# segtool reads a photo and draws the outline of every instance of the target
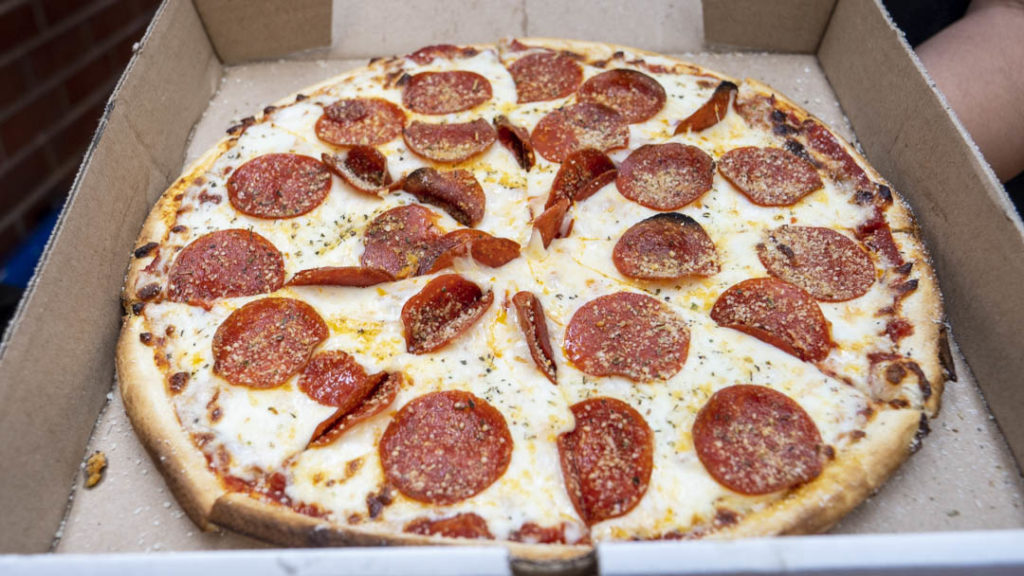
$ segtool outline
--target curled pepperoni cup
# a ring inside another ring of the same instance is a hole
[[[406,121],[406,115],[398,106],[386,100],[378,98],[356,98],[336,101],[325,108],[324,113],[318,120],[315,126],[315,131],[318,137],[325,142],[338,146],[377,146],[388,142],[399,136]]]
[[[567,198],[560,198],[542,212],[534,221],[534,227],[540,235],[544,248],[547,248],[554,239],[568,236],[572,226],[573,220],[567,217],[567,212],[570,207],[571,203]]]
[[[502,414],[488,403],[468,392],[452,390],[426,394],[410,402],[399,411],[380,440],[379,453],[386,478],[399,492],[414,500],[431,504],[448,505],[464,500],[483,491],[503,475],[511,458],[513,442]]]
[[[168,296],[171,301],[187,303],[200,303],[223,297],[247,296],[276,291],[283,285],[284,275],[283,257],[273,244],[258,234],[249,230],[230,229],[209,233],[195,240],[179,252],[169,272]]]
[[[638,504],[648,488],[653,464],[653,432],[640,414],[626,403],[610,397],[598,397],[586,400],[570,407],[575,419],[575,429],[557,438],[563,476],[569,497],[583,521],[589,525],[626,514]]]
[[[388,170],[386,157],[374,148],[366,146],[356,146],[341,154],[322,154],[322,160],[329,170],[337,175],[346,183],[361,192],[375,195],[386,191],[392,182],[392,178]]]
[[[554,355],[549,336],[546,319],[543,308],[538,298],[532,292],[522,291],[514,295],[512,301],[516,311],[518,324],[524,336],[531,355],[537,367],[553,384],[557,385],[557,366],[554,360]]]
[[[532,132],[531,140],[536,150],[545,158],[553,162],[561,162],[573,152],[586,148],[591,148],[603,151],[627,147],[629,140],[629,130],[626,122],[620,114],[607,106],[590,102],[581,102],[554,110],[543,117]]]
[[[303,370],[298,381],[298,388],[308,396],[321,404],[337,407],[344,415],[360,404],[376,384],[366,373],[363,367],[350,355],[342,351],[335,350],[321,353],[313,356]]]
[[[643,122],[657,114],[665,106],[666,96],[664,88],[653,78],[639,71],[624,69],[617,69],[601,73],[587,80],[578,90],[578,98],[584,102],[594,102],[608,106],[622,115],[626,122],[631,124]]]
[[[763,206],[791,206],[808,194],[822,188],[823,184],[818,172],[811,164],[787,150],[775,148],[743,147],[728,151],[720,160],[718,167],[721,174],[753,203]]]
[[[571,95],[581,84],[583,77],[582,67],[572,58],[564,54],[552,52],[540,52],[523,56],[508,67],[515,83],[519,103],[553,100]]]
[[[524,128],[514,125],[504,116],[497,116],[494,121],[498,141],[513,154],[519,166],[528,172],[535,163],[535,156],[529,132]]]
[[[596,298],[578,309],[571,319],[565,334],[564,348],[569,360],[583,372],[597,377],[617,375],[639,382],[669,379],[681,369],[687,357],[689,341],[689,331],[684,321],[663,303],[649,296],[636,293],[620,292]]]
[[[379,215],[368,225],[363,237],[364,251],[360,259],[363,267],[383,270],[395,278],[405,278],[416,273],[422,260],[432,249],[435,243],[443,235],[435,223],[437,216],[428,209],[417,205],[408,205],[393,208]]]
[[[719,297],[711,311],[711,318],[721,326],[736,329],[755,337],[805,361],[819,361],[825,358],[834,344],[831,340],[829,326],[818,305],[810,295],[802,289],[787,282],[773,278],[756,278],[746,280],[732,286]]]
[[[424,158],[442,163],[457,163],[482,153],[488,149],[497,137],[496,131],[486,120],[478,119],[471,122],[463,123],[435,124],[413,121],[403,132],[403,137],[407,146],[415,153]]]
[[[311,157],[287,153],[275,153],[259,156],[245,163],[233,172],[227,183],[229,200],[237,210],[247,215],[265,219],[295,217],[311,211],[322,203],[330,190],[331,182],[330,173],[324,164]]]
[[[214,336],[212,347],[215,360],[214,372],[233,384],[262,389],[281,385],[305,366],[314,348],[328,338],[329,332],[323,320],[311,306],[298,300],[283,298],[263,298],[249,303],[233,312],[218,328]]]
[[[674,134],[681,134],[689,132],[699,132],[707,129],[719,123],[728,112],[729,104],[735,96],[738,90],[738,85],[728,81],[723,81],[716,88],[709,100],[688,117],[681,121],[676,127]]]
[[[695,450],[704,467],[717,482],[733,491],[753,495],[765,494],[794,487],[812,480],[821,474],[823,463],[823,443],[815,423],[799,404],[785,395],[769,388],[752,385],[735,385],[715,392],[697,416],[692,429]]]
[[[688,276],[710,276],[718,273],[719,267],[717,253],[713,243],[699,223],[687,216],[673,212],[653,216],[634,225],[627,230],[615,245],[612,256],[614,264],[621,274],[627,277],[644,280],[662,280],[677,279]]]
[[[484,218],[486,203],[486,197],[481,186],[471,171],[460,169],[444,172],[425,166],[414,171],[405,178],[402,188],[422,202],[432,204],[441,208],[461,224],[468,226],[475,226]]]
[[[549,197],[546,203],[546,208],[550,208],[561,198],[566,198],[572,202],[577,202],[586,199],[614,180],[617,174],[614,162],[603,152],[593,149],[583,149],[572,153],[565,158],[556,174]]]
[[[876,272],[870,256],[852,240],[834,230],[818,227],[783,226],[769,232],[764,242],[757,246],[758,257],[771,275],[800,287],[819,300],[834,302],[850,300],[861,296],[868,292],[876,280]]]
[[[320,447],[329,445],[342,436],[344,432],[361,422],[382,412],[393,403],[404,380],[402,373],[379,373],[367,377],[373,384],[371,390],[355,407],[345,411],[339,410],[330,418],[321,424],[314,433],[309,444],[310,447]]]
[[[288,286],[333,286],[366,287],[396,280],[393,275],[383,270],[372,268],[351,266],[353,267],[322,267],[303,270],[295,274],[288,282]]]
[[[433,520],[425,517],[416,519],[406,524],[403,529],[404,532],[429,536],[440,536],[448,538],[481,539],[494,539],[489,530],[486,520],[474,513],[461,513],[454,516],[437,520]]]
[[[438,350],[460,336],[477,322],[493,301],[493,292],[489,291],[484,293],[480,287],[456,274],[448,274],[433,279],[418,293],[408,300],[402,309],[401,314],[408,351],[415,354],[421,354]]]
[[[435,243],[427,254],[421,259],[418,274],[423,275],[431,274],[451,266],[455,258],[470,256],[477,262],[489,267],[499,267],[518,257],[520,253],[520,245],[509,239],[495,237],[482,231],[470,229],[459,229],[446,234]]]
[[[623,196],[648,208],[665,211],[679,209],[693,202],[711,189],[713,181],[713,159],[698,147],[676,143],[667,143],[658,145],[645,145],[633,151],[621,165],[616,180],[616,186]]]
[[[491,99],[492,93],[490,82],[479,74],[467,71],[445,71],[443,72],[422,72],[411,77],[403,87],[402,102],[405,107],[418,113],[432,115],[441,115],[470,109]]]

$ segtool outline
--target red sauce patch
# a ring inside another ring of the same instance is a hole
[[[612,255],[613,263],[620,273],[631,278],[645,280],[663,280],[676,279],[688,276],[709,276],[719,273],[718,257],[713,242],[701,226],[689,216],[672,212],[653,216],[630,227],[616,243]]]
[[[684,321],[665,304],[647,295],[628,292],[620,292],[595,298],[577,310],[570,321],[565,334],[564,348],[569,360],[582,371],[590,375],[599,377],[615,375],[623,376],[637,382],[669,379],[681,369],[687,357],[689,341],[689,331]]]
[[[657,114],[665,106],[666,96],[664,88],[653,78],[641,72],[625,69],[617,69],[601,73],[587,80],[578,90],[578,97],[581,102],[594,102],[608,106],[622,115],[626,122],[631,124],[643,122]]]
[[[795,285],[773,278],[755,278],[743,281],[730,287],[719,297],[711,311],[711,318],[720,325],[742,331],[774,346],[805,361],[822,361],[834,346],[830,336],[829,324],[811,295]]]
[[[561,162],[573,152],[586,148],[591,148],[603,151],[627,147],[629,140],[629,132],[627,124],[623,117],[613,109],[601,104],[589,102],[581,102],[557,109],[544,116],[533,130],[531,140],[536,150],[545,158],[553,162]]]
[[[690,204],[712,188],[714,160],[700,148],[678,143],[668,143],[656,145],[645,145],[633,151],[621,165],[616,180],[616,185],[621,194],[628,199],[655,210],[674,210]]]
[[[282,254],[267,239],[252,231],[236,229],[230,229],[210,233],[196,239],[179,252],[172,265],[168,275],[168,298],[172,301],[194,304],[203,303],[218,298],[248,296],[277,291],[284,284],[284,264]]]
[[[653,435],[648,424],[638,412],[622,401],[607,397],[595,397],[571,406],[575,421],[575,429],[558,437],[558,445],[564,481],[570,498],[583,521],[589,525],[626,514],[638,504],[648,488],[653,464]]]
[[[232,173],[227,183],[228,193],[231,204],[239,211],[250,216],[269,219],[278,218],[292,218],[309,212],[321,204],[327,196],[331,186],[330,173],[324,164],[314,158],[296,154],[276,153],[262,155],[247,162]]]
[[[800,405],[785,395],[766,387],[751,385],[737,385],[721,389],[712,396],[698,414],[693,426],[694,447],[701,462],[717,482],[733,491],[752,495],[765,494],[794,487],[816,478],[822,472],[824,447],[817,426]]]
[[[376,146],[389,142],[400,135],[406,121],[406,116],[400,107],[386,100],[378,98],[356,98],[336,101],[325,108],[323,114],[316,123],[315,130],[318,137],[325,142],[338,146]]]
[[[305,302],[286,298],[265,298],[251,302],[236,310],[219,326],[213,338],[214,372],[233,384],[259,388],[272,388],[282,384],[304,367],[315,347],[328,338],[329,330],[317,312]]]
[[[582,67],[572,58],[563,54],[552,52],[536,52],[520,58],[507,67],[515,83],[519,103],[553,100],[571,95],[582,84],[583,74]]]
[[[402,102],[405,107],[418,113],[432,115],[441,115],[470,109],[491,99],[492,93],[490,82],[479,74],[467,71],[444,71],[442,72],[422,72],[411,77],[403,87]]]
[[[488,290],[485,294],[480,287],[455,273],[438,277],[432,280],[419,292],[407,301],[401,312],[407,349],[410,353],[421,354],[436,351],[460,336],[478,321],[493,301],[493,292]]]
[[[505,420],[501,413],[485,401],[467,392],[451,390],[423,395],[410,402],[399,411],[381,438],[379,448],[382,466],[388,481],[407,497],[422,502],[443,505],[453,504],[480,493],[503,475],[510,461],[513,445]]]

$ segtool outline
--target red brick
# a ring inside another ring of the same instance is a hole
[[[25,72],[25,67],[23,62],[17,61],[13,61],[1,67],[0,68],[0,105],[0,110],[6,109],[21,97],[29,89],[29,82]]]
[[[88,8],[93,2],[78,0],[42,0],[42,10],[48,26],[52,26]]]
[[[97,54],[95,58],[75,73],[65,81],[65,91],[69,102],[72,106],[77,102],[86,98],[98,91],[109,91],[114,75],[117,71],[111,64],[105,54]]]
[[[0,53],[5,52],[29,40],[39,32],[39,28],[34,16],[31,3],[26,2],[16,6],[0,8]]]
[[[93,45],[88,31],[85,27],[77,26],[67,30],[36,48],[28,57],[33,67],[37,81],[42,82],[68,67],[74,62],[86,54]]]
[[[24,158],[15,165],[5,165],[0,171],[0,214],[7,214],[34,190],[46,180],[51,173],[43,151],[40,149]]]
[[[0,127],[0,139],[8,155],[15,155],[17,151],[31,142],[48,128],[58,123],[65,111],[64,98],[62,87],[58,87],[42,94],[34,100],[21,108],[5,120]]]

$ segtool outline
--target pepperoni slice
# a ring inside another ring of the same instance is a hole
[[[470,109],[491,99],[492,93],[490,82],[484,77],[474,72],[464,71],[445,71],[441,72],[422,72],[411,77],[403,87],[402,102],[405,107],[418,113],[432,115],[441,115]]]
[[[393,208],[381,214],[371,221],[364,234],[364,251],[360,259],[362,266],[384,270],[395,278],[405,278],[417,272],[421,260],[432,248],[434,244],[442,235],[440,229],[435,225],[436,215],[428,209],[417,205],[409,205]]]
[[[536,150],[545,158],[553,162],[561,162],[573,152],[586,148],[592,148],[604,151],[627,147],[629,140],[629,131],[625,119],[613,109],[602,104],[587,102],[580,102],[550,112],[542,118],[532,132],[531,140]]]
[[[331,180],[329,171],[321,162],[308,156],[286,153],[276,153],[259,156],[245,163],[233,172],[227,183],[229,201],[239,212],[259,218],[291,218],[307,213],[321,204],[330,190]]]
[[[403,529],[406,533],[453,538],[482,539],[495,539],[489,531],[486,521],[476,513],[461,513],[454,516],[433,521],[429,518],[418,518],[406,524]]]
[[[520,250],[519,244],[509,239],[496,237],[481,231],[469,229],[459,229],[444,235],[420,261],[418,275],[431,274],[451,266],[455,258],[471,255],[474,260],[489,267],[500,267],[519,256]]]
[[[468,392],[450,390],[427,394],[412,401],[400,410],[380,439],[379,452],[383,469],[388,481],[407,497],[422,502],[445,505],[461,501],[481,492],[503,475],[510,461],[513,444],[505,419],[500,412],[485,401]]]
[[[719,161],[719,170],[722,175],[754,203],[763,206],[791,206],[808,194],[822,188],[823,184],[814,166],[787,150],[776,148],[742,147],[728,151]]]
[[[726,290],[717,300],[711,311],[711,318],[720,325],[742,331],[774,346],[805,361],[816,361],[824,359],[834,345],[830,337],[829,326],[818,305],[809,294],[802,289],[787,282],[773,278],[756,278],[742,281]]]
[[[581,102],[594,102],[608,106],[620,113],[627,123],[632,124],[643,122],[654,116],[664,107],[666,100],[666,92],[657,80],[639,71],[624,69],[617,69],[601,73],[587,80],[579,89],[578,97]]]
[[[551,206],[544,210],[534,221],[534,227],[540,234],[544,248],[547,248],[556,237],[564,237],[569,235],[566,229],[566,218],[567,212],[570,206],[570,201],[566,198],[560,198]],[[571,229],[572,220],[569,220],[569,228]]]
[[[321,353],[313,356],[303,370],[298,381],[299,389],[320,404],[337,407],[342,414],[347,413],[360,404],[372,390],[377,383],[368,376],[362,366],[351,355],[339,350],[334,350]]]
[[[430,167],[423,167],[412,172],[404,180],[403,189],[413,195],[422,202],[428,203],[440,207],[460,223],[467,226],[474,226],[482,220],[485,214],[486,198],[482,188],[472,172],[460,169],[442,172]]]
[[[463,161],[486,151],[497,137],[495,130],[486,120],[478,119],[471,122],[463,123],[433,124],[414,121],[404,130],[403,135],[406,145],[416,154],[427,159],[443,163],[455,163]]]
[[[538,298],[532,292],[522,291],[514,295],[512,301],[516,310],[518,324],[525,338],[532,357],[538,368],[553,384],[557,385],[557,366],[554,360],[554,356],[543,308]]]
[[[493,291],[483,292],[480,287],[456,274],[448,274],[433,279],[419,292],[409,299],[403,307],[401,315],[408,352],[421,355],[441,348],[461,335],[477,322],[493,301]]]
[[[692,429],[695,450],[703,465],[717,482],[733,491],[751,495],[765,494],[794,487],[812,480],[821,473],[823,466],[823,444],[818,428],[802,407],[786,395],[766,387],[753,385],[735,385],[720,390],[712,396],[698,414]]]
[[[730,81],[723,81],[717,86],[710,99],[692,114],[677,125],[674,134],[681,134],[689,132],[699,132],[707,129],[717,124],[727,114],[730,103],[738,91],[738,86]]]
[[[562,163],[554,179],[549,197],[545,207],[549,208],[555,204],[559,198],[566,198],[573,202],[581,201],[591,196],[616,178],[617,173],[615,164],[606,154],[598,150],[586,148],[569,154]]]
[[[395,104],[381,98],[355,98],[336,101],[325,108],[324,113],[316,122],[315,132],[322,141],[338,146],[376,146],[389,142],[400,135],[406,121],[406,114]]]
[[[329,170],[337,175],[348,184],[360,192],[377,195],[387,190],[393,179],[388,171],[386,157],[374,148],[367,146],[356,146],[341,154],[322,154],[322,160]]]
[[[571,407],[575,420],[575,429],[558,437],[558,445],[562,469],[567,491],[573,504],[583,521],[588,525],[624,515],[637,505],[647,491],[653,465],[653,432],[640,414],[626,403],[610,397],[595,397],[576,404]]]
[[[288,282],[288,286],[333,286],[366,287],[394,281],[395,277],[387,271],[373,268],[350,266],[352,267],[321,267],[303,270],[295,274]]]
[[[513,154],[519,166],[528,172],[535,163],[535,156],[529,133],[526,129],[513,124],[504,116],[497,116],[494,121],[498,141]]]
[[[452,60],[459,57],[471,57],[478,53],[477,49],[470,47],[461,47],[449,44],[440,44],[423,47],[405,57],[421,65],[425,65],[430,63],[437,58],[443,58]]]
[[[237,297],[273,292],[282,287],[284,280],[284,268],[283,257],[273,244],[258,234],[249,230],[229,229],[203,235],[186,246],[177,256],[170,270],[168,296],[171,301],[187,303],[200,303],[223,297]]]
[[[567,97],[577,90],[583,79],[583,68],[572,58],[564,54],[552,52],[539,52],[524,56],[508,67],[510,73],[515,83],[519,103],[544,101]]]
[[[263,298],[249,303],[234,311],[218,328],[213,338],[214,372],[228,380],[232,384],[260,388],[272,388],[282,384],[305,366],[314,348],[329,337],[328,328],[317,312],[305,302],[286,298]]]
[[[691,275],[710,276],[719,273],[718,257],[713,243],[700,224],[688,216],[672,212],[653,216],[631,226],[616,243],[612,256],[615,267],[626,277],[644,280],[661,280],[676,279]]]
[[[765,242],[758,244],[757,251],[759,259],[771,275],[801,287],[818,300],[833,302],[850,300],[865,295],[877,279],[871,257],[852,240],[834,230],[818,227],[783,226],[769,232]]]
[[[690,204],[711,189],[713,181],[713,159],[698,147],[673,142],[659,145],[644,145],[633,151],[621,165],[616,180],[616,187],[624,197],[654,210],[675,210]]]
[[[526,522],[519,529],[511,533],[508,538],[510,541],[527,543],[532,544],[566,544],[566,539],[565,533],[566,527],[565,522],[558,526],[542,526],[532,522]]]
[[[322,423],[315,432],[309,445],[311,447],[322,447],[330,444],[342,436],[344,432],[361,422],[380,413],[393,403],[404,380],[402,373],[378,373],[368,377],[374,384],[371,390],[355,408],[347,412],[337,411],[333,417]]]
[[[620,292],[595,298],[577,310],[570,321],[565,334],[564,348],[570,361],[582,371],[593,376],[620,375],[637,382],[669,379],[681,369],[687,357],[689,341],[689,331],[684,321],[663,303],[647,295],[627,292]]]

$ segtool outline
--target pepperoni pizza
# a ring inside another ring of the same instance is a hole
[[[554,40],[510,40],[495,46],[430,46],[407,56],[382,59],[287,98],[235,127],[163,194],[144,225],[124,287],[126,314],[118,351],[119,379],[129,417],[190,517],[202,526],[221,525],[287,545],[503,541],[521,558],[574,558],[601,541],[762,535],[824,530],[876,489],[907,456],[937,408],[943,384],[941,302],[933,272],[908,207],[856,151],[815,118],[764,84],[735,80],[671,58],[617,46]]]

